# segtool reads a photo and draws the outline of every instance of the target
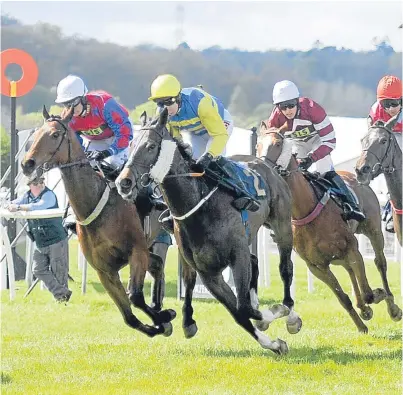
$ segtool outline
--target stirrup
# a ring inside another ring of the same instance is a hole
[[[366,216],[357,208],[352,207],[349,203],[344,203],[343,206],[343,211],[342,217],[345,221],[352,220],[356,220],[356,221],[360,222],[366,219]]]
[[[386,222],[385,226],[385,230],[390,233],[395,233],[394,226],[393,217],[389,217],[391,218]]]
[[[243,196],[238,198],[234,199],[232,203],[233,207],[234,207],[239,210],[246,210],[254,212],[258,211],[260,207],[260,204],[256,201],[248,197]]]

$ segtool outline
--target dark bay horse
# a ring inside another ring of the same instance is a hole
[[[259,211],[249,214],[249,233],[246,228],[239,211],[231,205],[233,197],[201,174],[192,172],[189,161],[166,129],[167,111],[163,110],[162,114],[146,127],[141,128],[142,133],[125,167],[116,181],[119,192],[125,199],[133,199],[144,184],[153,179],[158,182],[175,221],[175,236],[181,255],[185,261],[184,279],[186,288],[186,294],[183,309],[183,325],[186,336],[189,324],[194,324],[191,298],[197,271],[208,290],[227,308],[238,324],[244,328],[263,348],[269,349],[278,354],[285,354],[288,350],[286,343],[280,339],[272,340],[253,325],[250,319],[258,320],[260,329],[266,329],[274,319],[288,315],[287,326],[290,333],[298,333],[303,322],[292,308],[294,303],[291,297],[290,288],[293,276],[293,270],[291,258],[292,244],[290,192],[282,179],[272,171],[271,167],[251,156],[238,156],[236,160],[241,160],[260,175],[270,190],[261,204]],[[280,271],[285,290],[283,305],[277,305],[266,311],[258,311],[257,302],[252,303],[250,289],[252,269],[249,245],[252,239],[262,225],[269,227],[274,233],[280,253]],[[235,296],[228,284],[223,280],[222,271],[229,265],[232,269],[237,295]]]
[[[361,140],[362,147],[362,151],[356,165],[356,172],[358,181],[363,185],[367,185],[380,174],[383,173],[387,184],[393,211],[393,220],[395,232],[401,246],[402,243],[402,152],[396,140],[395,134],[392,132],[393,128],[397,121],[397,117],[394,117],[385,124],[381,121],[376,122],[374,125],[370,126],[368,132]]]
[[[127,325],[152,337],[158,334],[170,335],[172,331],[171,321],[177,314],[172,310],[155,311],[145,303],[143,289],[145,275],[149,265],[149,251],[136,206],[122,199],[115,188],[111,189],[104,179],[92,169],[74,132],[67,126],[72,116],[72,110],[63,117],[50,116],[44,106],[43,115],[45,120],[44,125],[35,132],[33,143],[21,164],[25,176],[36,176],[56,166],[60,169],[65,188],[72,208],[77,218],[77,233],[79,242],[86,259],[96,271],[102,284],[119,309]],[[119,270],[128,264],[130,264],[129,298],[119,278]],[[143,311],[152,319],[154,326],[143,324],[132,313],[130,302]]]
[[[348,273],[352,283],[361,317],[365,320],[371,319],[373,314],[372,309],[366,304],[377,303],[386,299],[389,315],[395,322],[402,319],[402,310],[394,303],[394,297],[389,287],[387,277],[387,262],[383,252],[384,240],[381,228],[381,219],[378,199],[370,187],[359,184],[352,173],[344,172],[339,172],[344,181],[352,188],[358,198],[360,207],[366,215],[366,220],[359,224],[355,221],[346,222],[341,218],[342,210],[330,199],[324,200],[326,195],[320,196],[298,168],[296,159],[292,152],[292,141],[284,137],[283,130],[268,127],[262,121],[257,148],[258,156],[275,164],[280,169],[291,191],[293,198],[292,212],[293,222],[294,246],[297,252],[305,261],[310,271],[318,278],[329,286],[352,319],[360,332],[368,333],[368,329],[355,310],[349,297],[343,290],[330,268],[330,264],[341,265]],[[371,289],[366,276],[364,262],[358,248],[358,242],[353,233],[362,233],[369,238],[375,253],[375,263],[382,279],[383,288]]]

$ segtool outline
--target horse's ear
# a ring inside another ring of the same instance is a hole
[[[394,128],[401,113],[400,112],[397,114],[388,121],[385,123],[384,127],[391,131],[393,131]]]
[[[148,120],[146,111],[143,111],[142,115],[141,113],[139,120],[140,118],[141,126],[143,127],[147,124],[147,120]]]
[[[62,117],[62,121],[67,125],[71,120],[74,114],[74,107],[70,107]]]
[[[43,113],[42,111],[43,117],[45,120],[45,121],[49,119],[50,117],[50,116],[47,110],[45,104],[43,107]]]
[[[158,125],[163,126],[165,126],[167,122],[168,116],[168,112],[167,108],[164,108],[164,109],[160,114],[158,122]]]
[[[263,135],[267,133],[265,132],[269,129],[265,121],[261,121],[260,125],[259,126],[258,135]]]
[[[288,129],[288,124],[286,120],[285,123],[279,128],[278,132],[282,134],[284,134]]]

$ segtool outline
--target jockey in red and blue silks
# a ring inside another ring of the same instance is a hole
[[[57,97],[55,102],[62,105],[67,108],[74,107],[74,113],[69,125],[74,131],[78,132],[78,138],[86,151],[90,160],[104,160],[111,165],[112,168],[119,168],[126,162],[128,155],[128,148],[130,143],[133,138],[133,129],[127,109],[120,104],[109,94],[103,91],[93,91],[89,92],[84,82],[80,77],[73,75],[69,75],[60,81],[57,87]]]

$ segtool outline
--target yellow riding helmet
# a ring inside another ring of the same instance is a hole
[[[151,86],[151,95],[148,100],[154,100],[162,98],[177,97],[181,89],[180,83],[175,76],[168,74],[164,74],[166,75],[161,75],[156,78],[153,82]]]

